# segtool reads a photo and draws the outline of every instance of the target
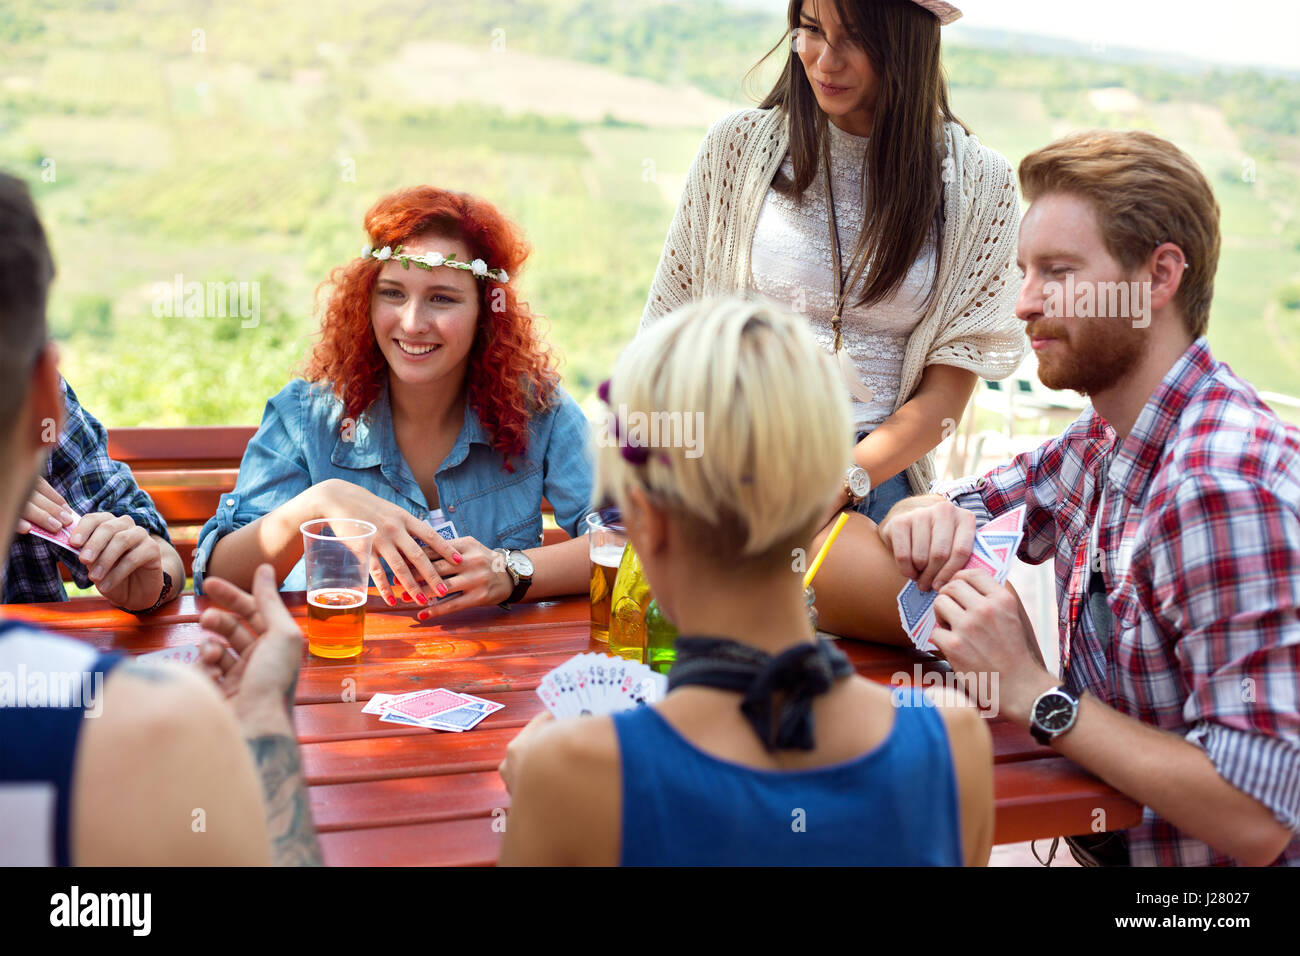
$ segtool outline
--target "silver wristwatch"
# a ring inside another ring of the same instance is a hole
[[[867,471],[859,465],[853,464],[846,469],[844,487],[849,499],[850,506],[855,506],[869,495],[871,488],[870,478]]]
[[[492,549],[497,553],[501,554],[504,560],[505,568],[513,583],[513,589],[508,598],[499,605],[502,609],[508,609],[511,604],[520,602],[531,585],[534,572],[534,567],[530,559],[521,551],[502,548]]]

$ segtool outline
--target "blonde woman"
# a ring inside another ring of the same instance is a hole
[[[861,678],[833,644],[815,639],[791,551],[806,547],[839,487],[849,444],[849,400],[803,320],[767,304],[732,299],[689,306],[637,338],[619,359],[605,396],[611,405],[647,415],[700,412],[705,430],[698,449],[634,446],[631,435],[600,442],[597,485],[618,504],[655,596],[681,631],[667,696],[661,703],[610,717],[534,720],[511,745],[502,771],[513,800],[500,862],[543,865],[816,864],[962,865],[987,863],[992,833],[991,736],[974,708],[938,708],[910,689],[892,690]],[[795,807],[805,812],[808,827],[792,826]],[[882,570],[886,588],[903,579]]]
[[[643,329],[686,302],[735,291],[754,290],[805,315],[820,344],[837,357],[830,379],[843,379],[853,398],[852,427],[857,443],[841,468],[842,495],[836,500],[878,521],[903,496],[927,492],[934,477],[933,449],[957,424],[979,377],[1002,379],[1018,366],[1026,346],[1014,314],[1015,285],[1010,281],[1020,213],[1012,171],[1005,157],[982,145],[951,113],[940,57],[940,26],[961,15],[952,5],[932,0],[792,0],[788,10],[789,52],[784,72],[760,107],[729,115],[711,129],[694,162],[668,235],[641,323]]]

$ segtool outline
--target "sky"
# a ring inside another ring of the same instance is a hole
[[[1092,46],[1122,47],[1176,54],[1210,62],[1300,70],[1300,0],[1114,0],[952,0],[964,16],[954,24],[1050,36],[1061,36]],[[783,12],[786,0],[732,0],[737,5]]]

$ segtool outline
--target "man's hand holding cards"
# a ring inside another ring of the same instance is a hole
[[[983,571],[991,575],[1000,585],[1005,582],[1023,534],[1025,507],[1021,506],[990,521],[975,534],[971,553],[963,568]],[[923,590],[916,580],[910,580],[901,591],[897,599],[901,624],[915,647],[923,651],[938,650],[929,637],[935,626],[933,606],[939,590]]]

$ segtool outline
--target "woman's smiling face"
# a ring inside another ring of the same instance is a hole
[[[450,376],[464,377],[480,313],[479,280],[470,271],[440,266],[427,270],[414,264],[405,269],[399,261],[389,260],[382,265],[372,296],[371,312],[373,332],[391,371],[402,384],[415,387],[433,384]],[[419,255],[436,252],[446,257],[454,254],[458,261],[470,261],[473,257],[464,241],[428,233],[403,243],[403,255]]]
[[[869,135],[879,91],[879,81],[861,38],[842,22],[835,4],[829,0],[804,0],[800,14],[800,38],[796,50],[819,106],[838,126],[857,135]]]

